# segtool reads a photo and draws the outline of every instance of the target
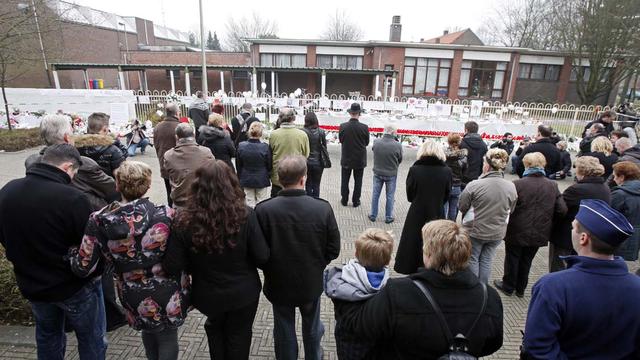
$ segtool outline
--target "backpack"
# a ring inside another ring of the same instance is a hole
[[[422,292],[432,307],[438,318],[440,325],[443,330],[449,345],[449,352],[439,357],[438,360],[477,360],[476,357],[468,353],[468,338],[486,309],[487,299],[487,289],[485,284],[480,281],[483,291],[483,298],[481,310],[470,328],[465,335],[459,333],[454,338],[439,306],[427,288],[420,282],[414,279],[413,282]]]

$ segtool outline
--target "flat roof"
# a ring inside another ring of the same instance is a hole
[[[326,73],[376,74],[393,75],[398,72],[394,70],[376,69],[340,69],[313,67],[285,67],[263,66],[239,65],[207,65],[207,69],[216,70],[242,70],[251,71],[255,69],[258,71],[290,72],[320,73],[323,71]],[[119,69],[123,71],[132,71],[161,69],[170,70],[179,70],[187,68],[190,70],[200,70],[203,66],[195,64],[125,64],[103,63],[51,63],[52,70],[67,70],[104,69]]]

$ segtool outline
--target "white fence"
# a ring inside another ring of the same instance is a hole
[[[348,97],[341,95],[322,97],[318,94],[302,94],[298,97],[284,94],[274,98],[265,94],[233,93],[221,94],[210,94],[209,100],[219,102],[224,106],[225,116],[229,119],[237,115],[242,104],[249,102],[255,107],[257,117],[275,123],[280,107],[291,107],[298,110],[300,123],[305,114],[312,111],[317,113],[322,126],[329,130],[335,130],[337,125],[347,118],[346,109],[354,102],[359,102],[364,110],[363,121],[369,123],[373,132],[380,131],[385,122],[393,122],[397,124],[402,134],[424,136],[446,136],[450,131],[461,132],[465,121],[473,120],[479,123],[481,132],[487,138],[495,138],[508,131],[517,136],[534,135],[536,126],[542,123],[553,127],[558,133],[568,137],[578,137],[586,123],[597,118],[600,112],[609,109],[604,107],[530,103],[503,103],[491,101],[409,98],[402,97],[388,98],[386,102],[371,96]],[[179,102],[186,117],[188,106],[194,98],[180,93],[172,94],[162,91],[140,92],[120,90],[7,89],[10,112],[17,108],[21,114],[38,113],[33,116],[24,116],[27,125],[37,126],[37,114],[61,111],[85,117],[96,110],[111,114],[113,125],[120,126],[135,118],[145,120],[161,109],[157,106],[173,100]]]

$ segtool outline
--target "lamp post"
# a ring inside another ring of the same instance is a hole
[[[201,47],[202,55],[202,77],[201,75],[202,82],[202,86],[203,100],[204,98],[206,101],[208,90],[207,68],[206,65],[205,42],[204,32],[203,13],[203,7],[202,0],[199,0],[200,22]]]
[[[49,75],[49,71],[48,64],[44,48],[43,41],[38,19],[37,12],[34,0],[31,0],[31,7],[27,4],[22,3],[18,3],[18,9],[27,13],[29,10],[29,6],[32,9],[36,27],[41,52],[43,59],[45,71],[46,76],[50,87],[54,87],[53,86],[51,79]]]

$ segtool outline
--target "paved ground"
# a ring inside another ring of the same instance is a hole
[[[398,185],[396,197],[396,222],[387,226],[382,220],[373,224],[367,219],[371,198],[372,171],[370,166],[365,171],[361,208],[343,207],[339,204],[340,192],[339,153],[339,146],[331,146],[330,151],[334,167],[325,171],[321,188],[321,196],[333,205],[342,235],[342,248],[339,259],[334,260],[334,264],[345,262],[354,256],[354,240],[359,233],[372,226],[392,230],[398,241],[409,205],[407,201],[404,186]],[[503,297],[504,315],[504,345],[500,350],[488,359],[517,359],[528,306],[530,298],[530,288],[524,298],[510,297]],[[194,310],[189,316],[185,324],[179,329],[181,359],[209,359],[208,348],[203,325],[206,318]],[[254,324],[251,351],[251,359],[274,358],[272,335],[273,319],[269,302],[262,295]],[[137,332],[126,327],[109,334],[108,359],[145,360],[144,350]],[[24,175],[23,161],[34,150],[15,154],[0,154],[0,187],[12,179]],[[323,296],[321,318],[327,329],[322,343],[325,353],[325,359],[337,359],[333,334],[334,330],[333,307],[330,300]],[[157,160],[154,153],[134,158],[145,162],[152,166],[154,174],[150,197],[155,203],[164,203],[166,199],[164,185],[159,176]],[[34,345],[3,345],[0,340],[0,359],[36,359]],[[531,270],[530,281],[532,285],[540,276],[547,272],[547,247],[538,252]],[[415,150],[405,149],[405,160],[400,167],[399,184],[403,183],[409,168],[415,158]],[[504,255],[504,246],[500,245],[493,266],[492,279],[501,278]],[[68,359],[78,359],[75,349],[75,339],[71,337],[68,346]],[[570,181],[559,182],[561,191],[569,185]],[[14,330],[0,327],[0,339],[3,332],[7,333]],[[381,200],[381,213],[384,214],[384,195]],[[23,329],[22,332],[32,333],[31,329]],[[298,332],[301,325],[298,318]],[[634,269],[638,266],[630,263]]]

